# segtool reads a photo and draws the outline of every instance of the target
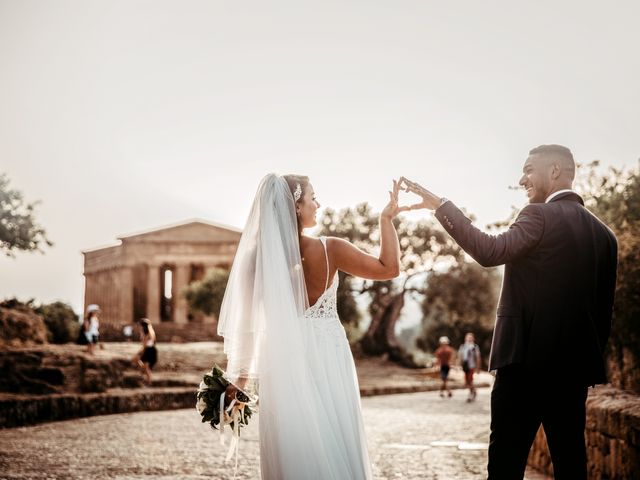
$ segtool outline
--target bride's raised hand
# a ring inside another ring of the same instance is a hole
[[[407,211],[411,208],[404,206],[400,207],[398,204],[398,195],[400,188],[400,181],[393,180],[393,190],[389,192],[390,198],[389,202],[382,211],[380,215],[384,218],[391,219],[395,218],[400,212]]]
[[[400,271],[400,248],[396,230],[392,220],[398,213],[408,210],[408,207],[398,207],[398,196],[400,189],[400,183],[394,180],[392,191],[389,191],[389,201],[380,214],[379,220],[380,236],[380,251],[378,257],[365,252],[345,239],[334,237],[328,237],[327,242],[330,263],[334,264],[337,269],[358,277],[373,280],[389,280],[398,276]]]
[[[409,206],[406,210],[412,210],[425,208],[427,209],[434,210],[440,206],[442,199],[417,183],[410,180],[404,177],[400,177],[399,185],[404,185],[403,189],[407,192],[413,193],[421,197],[423,201]]]

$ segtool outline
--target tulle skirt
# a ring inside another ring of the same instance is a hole
[[[294,388],[276,380],[260,385],[260,439],[261,475],[263,480],[358,480],[371,479],[372,475],[362,416],[358,381],[354,361],[344,329],[337,317],[304,319],[310,323],[310,338],[305,350],[305,359],[291,359],[292,367],[305,366],[298,369]],[[277,388],[291,391],[291,397],[282,404],[272,404],[270,400],[283,397],[271,394]],[[304,406],[297,399],[304,398]],[[304,392],[298,398],[296,391]]]

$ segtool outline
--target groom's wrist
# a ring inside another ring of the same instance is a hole
[[[440,197],[437,205],[435,209],[433,210],[437,210],[442,206],[449,201],[446,197]]]

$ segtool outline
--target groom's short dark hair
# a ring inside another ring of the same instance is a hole
[[[561,166],[570,173],[572,179],[575,175],[575,163],[573,155],[570,149],[564,146],[556,144],[551,144],[547,145],[541,145],[530,150],[529,155],[539,154],[546,155],[555,155],[561,158],[563,165]]]
[[[550,144],[548,145],[541,145],[530,150],[529,155],[538,154],[556,154],[569,158],[573,163],[574,159],[572,153],[570,149],[564,146],[556,144]]]

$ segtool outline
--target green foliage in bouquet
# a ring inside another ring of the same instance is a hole
[[[225,392],[230,383],[224,376],[224,372],[216,363],[211,371],[205,374],[197,392],[197,401],[196,408],[201,415],[203,423],[209,423],[213,429],[218,429],[224,413],[220,411],[220,398]],[[243,416],[239,417],[239,421],[240,427],[248,425],[248,421],[252,414],[251,408],[246,404],[251,399],[241,391],[239,389],[236,396],[239,401],[245,403]],[[233,430],[235,428],[234,421],[229,424]],[[229,406],[225,403],[225,409]]]

